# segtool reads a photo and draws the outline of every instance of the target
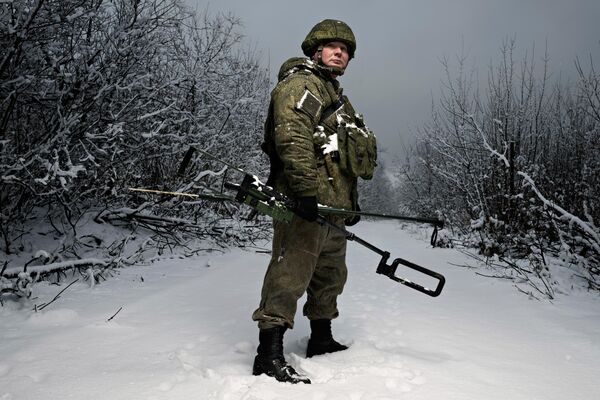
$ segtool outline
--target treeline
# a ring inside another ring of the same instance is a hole
[[[18,252],[32,220],[41,218],[53,225],[57,232],[75,235],[81,217],[91,210],[112,210],[126,206],[132,209],[98,215],[98,219],[132,217],[134,211],[162,206],[162,211],[199,221],[205,212],[192,204],[180,209],[170,200],[153,201],[147,196],[131,196],[128,187],[147,187],[172,190],[198,190],[210,177],[203,170],[223,170],[206,160],[193,163],[185,178],[177,180],[175,174],[185,152],[192,143],[247,168],[265,170],[259,148],[269,86],[268,72],[260,67],[255,52],[242,46],[239,21],[231,15],[196,16],[175,0],[24,0],[0,3],[0,250],[6,254]]]
[[[187,244],[188,237],[215,237],[218,242],[251,240],[258,232],[243,222],[238,209],[229,205],[130,193],[130,186],[189,192],[210,192],[228,178],[226,169],[197,153],[183,177],[177,175],[178,166],[191,144],[265,177],[268,164],[259,149],[270,87],[268,73],[260,64],[254,49],[243,47],[239,21],[232,15],[194,15],[176,0],[24,0],[0,3],[0,255],[0,291],[26,294],[33,269],[44,275],[68,268],[85,269],[87,278],[96,280],[101,269],[128,261],[126,254],[142,256],[144,250],[160,251],[180,245],[190,253],[202,250]],[[368,210],[443,217],[456,235],[477,246],[484,257],[497,258],[524,276],[537,276],[551,296],[552,278],[547,271],[547,257],[557,257],[592,288],[598,289],[600,278],[600,115],[600,77],[591,61],[575,60],[577,79],[571,83],[552,80],[547,54],[538,63],[534,53],[517,62],[514,40],[505,42],[499,63],[488,70],[486,85],[480,86],[479,77],[468,72],[466,58],[459,59],[457,73],[445,62],[447,77],[442,97],[433,111],[432,122],[421,128],[419,138],[407,162],[400,168],[381,165],[373,182],[362,184],[361,205]],[[92,218],[98,223],[126,224],[132,233],[140,227],[155,232],[155,237],[132,248],[133,234],[111,242],[83,228]],[[31,253],[33,258],[22,267],[19,253]],[[35,248],[44,234],[51,245]],[[400,191],[391,186],[401,181]],[[20,271],[28,271],[16,281]]]
[[[459,57],[455,72],[447,59],[443,63],[447,77],[439,104],[433,108],[432,122],[421,128],[409,162],[402,166],[404,176],[403,197],[415,213],[442,213],[458,233],[471,238],[484,256],[499,259],[511,268],[519,266],[519,271],[538,276],[547,287],[541,291],[551,294],[552,279],[547,270],[547,257],[557,257],[591,288],[600,289],[600,230],[597,224],[600,219],[600,76],[594,67],[593,60],[575,60],[576,80],[568,83],[552,78],[548,54],[544,54],[540,63],[534,52],[517,61],[515,40],[507,40],[501,48],[500,61],[488,71],[486,84],[480,85],[479,76],[467,69],[467,58]],[[518,261],[527,260],[527,265]]]

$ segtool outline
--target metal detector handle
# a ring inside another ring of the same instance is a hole
[[[436,245],[438,234],[438,225],[434,225],[434,229],[431,236],[430,241],[430,243],[432,247],[436,247]]]
[[[445,284],[445,277],[442,275],[433,271],[401,258],[396,258],[391,265],[386,264],[389,257],[389,253],[383,255],[376,271],[377,273],[382,274],[395,281],[432,297],[436,297],[440,295]],[[396,270],[399,264],[417,271],[424,274],[432,277],[438,280],[438,284],[434,290],[428,288],[404,278],[395,276]]]

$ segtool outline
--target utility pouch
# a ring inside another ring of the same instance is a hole
[[[376,139],[373,133],[369,129],[365,127],[361,117],[357,115],[355,123],[348,123],[344,121],[340,121],[337,131],[340,169],[355,177],[359,177],[363,179],[372,179],[376,165],[377,153]]]

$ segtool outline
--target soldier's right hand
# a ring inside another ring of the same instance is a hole
[[[299,197],[296,201],[295,213],[307,221],[312,222],[316,220],[318,216],[318,204],[315,196],[307,196],[303,197]]]

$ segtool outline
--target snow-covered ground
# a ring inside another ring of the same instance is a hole
[[[431,298],[374,273],[379,256],[356,244],[349,243],[349,281],[340,300],[341,316],[333,324],[336,339],[351,346],[347,351],[306,359],[304,353],[308,337],[308,322],[298,313],[296,327],[285,335],[286,358],[299,370],[311,377],[313,385],[284,385],[264,376],[250,375],[259,331],[249,317],[257,305],[268,254],[235,249],[225,254],[215,253],[193,259],[174,259],[123,269],[114,277],[92,288],[82,280],[65,291],[58,300],[39,313],[32,312],[33,305],[51,300],[63,287],[40,283],[34,288],[37,298],[20,303],[7,302],[0,309],[0,400],[35,399],[186,399],[366,399],[455,399],[468,400],[597,399],[600,393],[600,297],[580,291],[560,296],[552,302],[531,300],[516,290],[510,281],[477,276],[474,269],[456,267],[473,262],[454,249],[431,249],[424,234],[409,233],[396,223],[365,222],[352,229],[356,234],[391,252],[393,257],[403,257],[445,274],[448,282],[440,298]]]

